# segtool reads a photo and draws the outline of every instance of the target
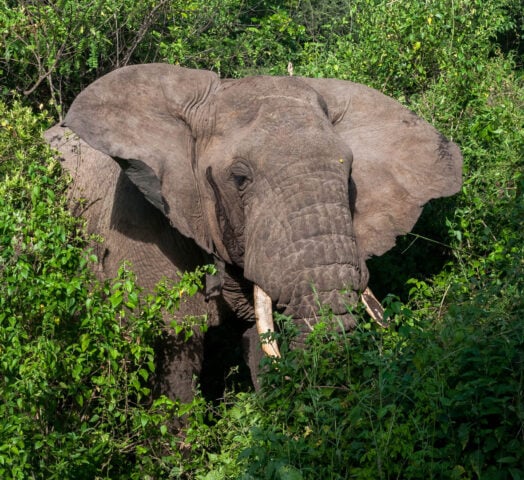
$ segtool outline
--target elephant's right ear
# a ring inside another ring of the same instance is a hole
[[[195,172],[194,145],[195,133],[191,126],[192,118],[206,108],[208,96],[219,86],[218,77],[212,72],[187,69],[166,64],[147,64],[121,68],[110,73],[96,81],[79,94],[73,103],[63,123],[90,145],[118,161],[127,175],[151,203],[165,213],[172,225],[184,235],[193,239],[209,253],[213,248],[205,225]]]

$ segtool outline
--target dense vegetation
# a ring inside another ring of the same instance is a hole
[[[512,0],[409,0],[388,2],[377,0],[223,0],[46,0],[0,0],[0,477],[7,479],[175,478],[312,479],[524,479],[524,143],[523,10]],[[129,267],[124,264],[118,278],[100,285],[88,269],[93,260],[81,221],[70,216],[64,203],[67,184],[57,159],[41,139],[41,132],[59,118],[75,95],[92,80],[121,65],[159,60],[218,71],[224,77],[255,73],[284,74],[291,60],[296,75],[335,77],[363,82],[396,97],[456,141],[464,152],[464,187],[458,196],[429,204],[414,233],[401,240],[393,252],[370,263],[377,291],[382,291],[392,328],[380,330],[363,316],[358,330],[348,338],[334,337],[319,325],[305,350],[287,351],[293,325],[281,318],[282,361],[268,362],[261,393],[227,391],[221,404],[206,403],[200,396],[188,406],[150,395],[149,380],[154,373],[154,341],[162,334],[161,311],[176,308],[184,294],[200,287],[202,271],[186,275],[181,285],[160,285],[157,296],[142,299]],[[187,414],[187,428],[182,432],[173,429],[173,418]]]

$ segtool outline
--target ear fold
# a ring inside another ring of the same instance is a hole
[[[461,188],[462,157],[457,145],[449,141],[433,127],[394,100],[369,87],[347,81],[331,79],[304,79],[325,99],[335,129],[347,143],[353,153],[352,183],[355,189],[352,195],[355,199],[354,224],[355,232],[361,253],[367,258],[373,255],[381,255],[394,246],[396,237],[411,230],[419,216],[425,203],[431,199],[454,194]]]
[[[213,72],[192,70],[165,64],[149,64],[121,68],[99,79],[80,93],[73,103],[65,119],[64,123],[91,146],[117,160],[131,180],[150,202],[166,214],[173,226],[186,236],[194,239],[201,247],[210,252],[212,248],[211,240],[206,230],[195,174],[193,133],[190,127],[193,115],[206,104],[206,99],[219,83],[217,76]]]

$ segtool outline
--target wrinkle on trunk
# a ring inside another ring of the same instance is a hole
[[[348,306],[358,304],[360,293],[367,287],[368,271],[355,239],[349,202],[348,172],[337,160],[328,164],[297,162],[294,167],[301,177],[299,181],[291,175],[279,175],[268,180],[263,189],[252,193],[250,204],[246,211],[246,219],[249,219],[244,232],[246,241],[244,272],[245,277],[263,288],[285,315],[289,315],[296,319],[308,319],[314,324],[323,305],[328,305],[336,315],[344,316],[348,311]]]

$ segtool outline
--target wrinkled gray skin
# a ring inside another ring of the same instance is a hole
[[[319,304],[329,304],[348,330],[355,324],[346,307],[357,302],[369,279],[365,259],[382,254],[394,245],[396,236],[410,231],[427,200],[456,193],[461,185],[461,155],[456,145],[442,136],[434,128],[395,101],[370,88],[347,81],[285,77],[252,77],[236,80],[220,80],[214,73],[161,64],[124,67],[103,77],[84,90],[73,103],[62,126],[57,126],[46,133],[49,142],[63,153],[65,165],[75,179],[76,196],[89,199],[83,208],[90,230],[101,234],[105,240],[100,256],[101,277],[114,274],[121,259],[132,260],[140,283],[148,289],[163,276],[177,278],[175,272],[214,260],[221,274],[207,283],[207,297],[221,296],[239,318],[253,321],[251,285],[257,284],[270,296],[276,308],[293,318],[305,333],[315,321]],[[187,401],[191,396],[191,376],[199,371],[202,358],[201,336],[196,335],[192,344],[165,349],[163,392]],[[185,306],[190,313],[208,312],[212,325],[221,322],[220,308],[215,300],[206,303],[201,295]],[[258,349],[251,330],[247,336],[252,352]]]

